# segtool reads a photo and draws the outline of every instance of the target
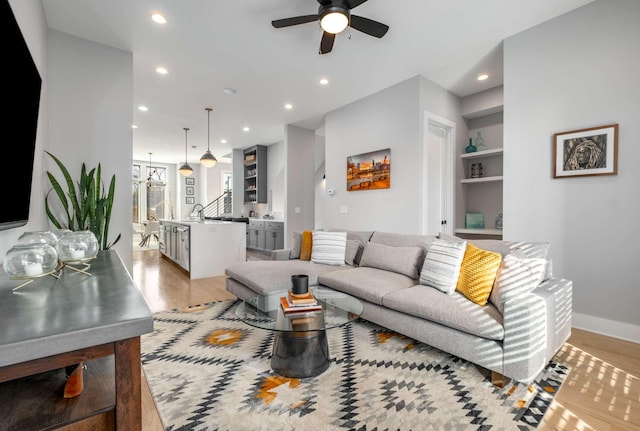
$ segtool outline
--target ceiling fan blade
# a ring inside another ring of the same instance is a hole
[[[345,2],[346,6],[350,9],[353,9],[362,4],[366,2],[368,0],[345,0]]]
[[[375,37],[380,38],[384,36],[389,29],[388,25],[370,19],[355,15],[351,15],[350,20],[350,27],[367,34]]]
[[[332,49],[334,42],[335,38],[335,34],[330,33],[326,32],[323,32],[323,35],[321,41],[319,52],[319,54],[324,54],[329,53]]]
[[[272,22],[273,27],[280,28],[297,25],[315,21],[319,20],[318,19],[318,14],[312,15],[306,15],[274,20]]]

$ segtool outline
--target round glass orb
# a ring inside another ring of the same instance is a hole
[[[56,247],[58,254],[60,260],[64,262],[80,262],[95,258],[98,252],[98,243],[94,234],[90,231],[77,231],[68,233],[60,238]]]
[[[18,244],[47,244],[55,248],[58,238],[53,232],[49,231],[33,231],[31,232],[24,232],[18,239]]]
[[[72,231],[68,229],[56,229],[51,231],[56,237],[57,240],[61,239],[60,238],[68,233],[71,233]]]
[[[39,277],[50,274],[56,271],[58,266],[58,256],[55,248],[47,244],[41,243],[33,243],[29,244],[15,244],[6,254],[3,261],[3,266],[8,275],[12,278],[23,279]]]

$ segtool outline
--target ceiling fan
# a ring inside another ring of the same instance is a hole
[[[323,31],[319,50],[319,54],[324,54],[328,53],[332,50],[336,34],[341,32],[348,26],[371,36],[379,38],[383,37],[389,29],[388,25],[366,18],[356,15],[351,14],[351,10],[366,2],[368,0],[317,0],[320,5],[317,14],[299,16],[275,20],[271,21],[274,28],[282,28],[302,24],[318,20]]]

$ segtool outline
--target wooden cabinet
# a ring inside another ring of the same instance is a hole
[[[484,115],[475,116],[467,119],[468,131],[467,145],[470,139],[476,144],[479,131],[484,141],[485,148],[480,148],[475,152],[466,153],[464,148],[461,149],[459,166],[462,171],[458,173],[459,187],[462,198],[459,206],[456,226],[454,231],[457,236],[469,238],[502,238],[502,229],[497,227],[496,220],[503,210],[503,118],[502,111]],[[483,214],[484,228],[471,228],[466,225],[466,217],[468,213]]]
[[[267,147],[259,145],[244,150],[244,203],[267,203]]]

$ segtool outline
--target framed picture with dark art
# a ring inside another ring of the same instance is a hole
[[[382,189],[386,189],[390,188],[390,148],[360,154],[347,157],[346,175],[347,183],[347,191],[352,191]]]
[[[186,197],[186,204],[190,205],[191,204],[195,204],[195,198],[193,197]]]
[[[193,196],[194,194],[194,187],[192,186],[187,186],[186,189],[186,195],[189,196]]]
[[[195,178],[191,178],[187,177],[186,179],[185,177],[185,184],[188,185],[194,185],[195,183]]]
[[[603,126],[565,132],[554,134],[554,178],[580,176],[617,175],[617,168],[618,124],[612,124]]]

